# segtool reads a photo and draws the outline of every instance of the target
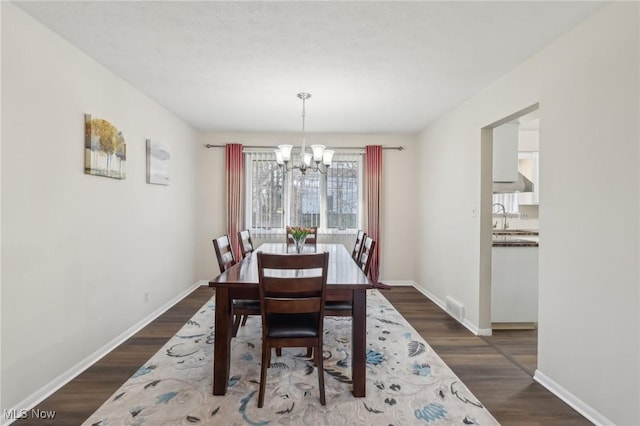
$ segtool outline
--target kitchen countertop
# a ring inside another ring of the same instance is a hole
[[[538,243],[539,235],[537,230],[493,230],[493,234],[492,247],[538,247]]]

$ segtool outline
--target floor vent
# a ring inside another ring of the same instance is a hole
[[[456,319],[460,322],[462,322],[464,318],[464,305],[452,298],[447,296],[446,299],[446,310],[452,317]]]

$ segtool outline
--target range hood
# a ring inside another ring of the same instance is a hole
[[[493,182],[493,193],[505,193],[528,192],[533,192],[534,183],[525,176],[522,173],[518,172],[518,179],[513,182]]]

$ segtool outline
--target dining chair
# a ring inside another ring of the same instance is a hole
[[[312,231],[307,237],[305,241],[306,246],[307,245],[311,245],[314,247],[314,251],[317,250],[318,226],[314,226],[316,227],[311,227],[309,228],[313,230]]]
[[[233,336],[235,337],[240,326],[240,325],[245,326],[249,315],[260,315],[260,307],[259,302],[250,300],[234,300],[232,308],[234,316]],[[230,239],[228,235],[224,235],[213,240],[213,243],[220,271],[220,273],[224,272],[236,264],[236,262]]]
[[[262,326],[262,360],[258,403],[258,407],[263,407],[267,370],[270,366],[272,348],[295,347],[313,348],[315,362],[317,369],[320,400],[322,405],[326,405],[324,383],[323,352],[323,325],[329,253],[291,255],[283,254],[269,254],[258,252],[257,257]]]
[[[254,251],[254,247],[249,229],[246,229],[238,232],[238,236],[243,259],[247,257],[251,253]]]
[[[317,226],[313,227],[305,227],[312,230],[307,236],[305,240],[305,245],[312,245],[315,252],[317,249],[317,238],[318,234],[317,231],[318,227]],[[290,245],[295,245],[295,241],[291,235],[288,231],[289,227],[286,227],[286,244],[287,252],[289,252]]]
[[[356,262],[365,275],[369,275],[370,268],[374,250],[377,242],[367,235],[363,241],[359,256]],[[325,315],[332,316],[351,316],[353,306],[351,301],[327,301],[325,305]],[[374,282],[373,287],[380,289],[391,289],[388,285]]]
[[[232,248],[230,239],[228,235],[224,235],[213,240],[213,243],[219,267],[221,273],[225,271],[230,268],[236,264],[236,260]]]
[[[369,276],[370,269],[373,256],[374,249],[376,248],[376,240],[372,239],[370,236],[366,236],[364,240],[363,245],[358,261],[356,262],[362,270],[365,275]],[[373,281],[373,287],[378,289],[385,290],[390,290],[391,286],[378,281]]]
[[[375,240],[369,236],[365,236],[360,253],[356,261],[357,265],[361,268],[364,274],[368,276],[369,274],[372,258],[373,260],[373,252],[375,248],[376,244]]]
[[[363,245],[363,241],[366,236],[366,234],[363,230],[359,229],[357,233],[355,242],[354,247],[352,253],[352,258],[357,262],[361,253]]]

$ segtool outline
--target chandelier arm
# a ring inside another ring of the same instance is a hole
[[[325,165],[318,162],[307,167],[304,163],[298,164],[294,164],[290,166],[288,161],[284,163],[279,165],[280,168],[283,174],[285,174],[294,170],[300,170],[303,175],[306,175],[306,171],[310,170],[321,173],[321,174],[326,175],[331,165]]]

